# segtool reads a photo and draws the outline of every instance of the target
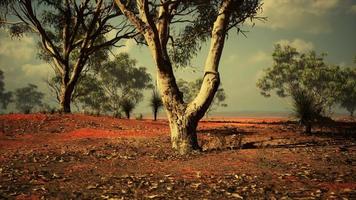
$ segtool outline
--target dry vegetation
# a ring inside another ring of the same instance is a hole
[[[154,121],[148,120],[127,120],[108,117],[97,117],[81,115],[51,115],[37,114],[25,115],[14,114],[0,116],[0,199],[211,199],[356,199],[356,181],[355,170],[356,156],[355,123],[339,123],[334,125],[338,128],[323,127],[323,133],[319,132],[312,135],[305,135],[297,124],[280,119],[236,119],[229,121],[200,121],[198,136],[204,151],[182,156],[175,154],[170,147],[168,122],[162,120]]]

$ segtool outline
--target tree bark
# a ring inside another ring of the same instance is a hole
[[[158,120],[157,119],[157,114],[158,112],[156,108],[154,111],[154,121]]]
[[[60,103],[60,111],[64,113],[71,113],[71,99],[74,88],[72,90],[72,88],[65,85],[63,85],[61,86]]]
[[[179,116],[170,115],[169,120],[170,127],[171,133],[171,138],[172,148],[176,150],[179,154],[185,154],[190,152],[194,150],[200,150],[201,148],[199,147],[196,130],[197,129],[198,121],[200,121],[196,118],[191,116],[186,116],[183,114]]]
[[[312,126],[312,125],[308,123],[308,124],[305,125],[305,133],[310,134],[311,134]]]

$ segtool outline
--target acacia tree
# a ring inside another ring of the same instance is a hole
[[[238,31],[245,20],[254,18],[260,8],[260,2],[256,0],[162,0],[138,0],[134,1],[126,0],[115,0],[116,4],[122,12],[136,28],[143,37],[142,41],[148,45],[157,69],[158,85],[168,117],[170,126],[172,147],[182,154],[189,152],[194,149],[199,149],[196,132],[198,121],[202,118],[209,107],[218,88],[220,81],[218,69],[220,59],[224,45],[225,39],[229,30],[236,27]],[[204,69],[203,82],[200,90],[197,96],[190,102],[184,102],[182,95],[177,85],[173,71],[172,65],[172,60],[175,64],[188,65],[191,58],[200,50],[202,42],[206,42],[210,38],[211,43],[209,53],[206,60]]]
[[[12,92],[8,91],[8,92],[5,91],[4,76],[4,74],[2,70],[0,70],[0,102],[2,109],[6,109],[8,105],[12,100]]]
[[[117,21],[113,24],[113,19],[117,20],[123,14],[115,7],[113,2],[108,0],[99,0],[95,1],[87,0],[78,1],[74,0],[0,0],[0,26],[7,28],[13,37],[20,37],[25,33],[33,33],[39,36],[39,41],[41,48],[41,57],[50,62],[54,69],[57,76],[61,78],[60,92],[59,96],[60,100],[60,109],[64,112],[71,112],[70,104],[71,102],[71,96],[82,71],[85,66],[90,60],[92,55],[108,48],[118,43],[121,39],[131,37],[134,31],[130,25],[126,23],[125,19]],[[109,33],[115,35],[112,39],[106,37]]]
[[[339,82],[340,78],[340,68],[337,66],[331,66],[325,63],[324,60],[325,54],[318,55],[313,51],[306,53],[301,53],[291,46],[283,46],[279,45],[276,45],[272,56],[274,61],[273,66],[266,69],[264,76],[257,81],[257,87],[261,89],[261,94],[267,97],[269,97],[274,90],[279,97],[290,97],[292,98],[294,110],[296,115],[300,120],[302,124],[306,126],[306,132],[310,132],[312,123],[321,119],[331,113],[332,106],[336,103],[336,100],[340,90]]]

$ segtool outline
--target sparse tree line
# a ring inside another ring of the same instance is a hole
[[[266,69],[264,75],[258,80],[257,85],[261,90],[262,95],[269,97],[274,90],[279,97],[290,97],[292,101],[292,105],[295,115],[305,127],[305,132],[310,133],[314,123],[329,121],[335,107],[339,106],[345,109],[349,112],[352,118],[356,109],[356,66],[350,67],[341,67],[325,63],[325,54],[318,55],[315,51],[304,53],[299,52],[294,48],[289,46],[276,45],[272,56],[274,62],[272,67]],[[356,57],[353,63],[356,64]]]

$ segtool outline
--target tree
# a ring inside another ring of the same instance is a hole
[[[2,70],[0,70],[0,102],[2,109],[4,109],[5,110],[10,102],[12,101],[12,92],[8,91],[8,92],[5,91],[4,74]]]
[[[109,100],[105,93],[103,86],[98,77],[92,74],[85,74],[80,80],[73,95],[74,98],[73,101],[75,104],[79,104],[86,109],[88,109],[88,108],[96,113],[100,113],[106,110],[106,103],[104,103],[110,101]]]
[[[150,101],[150,105],[152,109],[154,120],[155,122],[157,119],[157,115],[160,109],[163,105],[161,98],[161,96],[160,96],[158,91],[155,88],[154,90],[153,88],[151,97]]]
[[[81,1],[67,0],[2,0],[0,3],[0,26],[4,27],[8,29],[12,37],[20,37],[25,33],[33,33],[39,36],[40,53],[40,57],[51,64],[57,76],[60,77],[60,109],[67,113],[71,112],[70,104],[71,102],[71,97],[83,69],[88,65],[92,64],[98,55],[105,56],[108,49],[116,44],[122,39],[132,37],[134,32],[131,26],[126,23],[125,19],[113,22],[113,19],[117,20],[123,14],[114,6],[112,1],[99,0],[95,1],[85,0]],[[109,34],[116,35],[108,39]]]
[[[96,112],[111,112],[118,113],[123,110],[122,106],[123,102],[127,105],[129,100],[133,105],[130,111],[131,112],[134,108],[143,98],[142,90],[152,87],[150,74],[146,72],[146,67],[136,67],[137,60],[133,59],[126,53],[120,53],[111,61],[102,61],[100,64],[100,69],[92,68],[85,71],[78,81],[77,86],[73,92],[72,101],[76,104],[80,104],[83,108],[92,110]],[[53,77],[48,83],[58,98],[59,88],[59,82],[57,77]]]
[[[239,31],[246,19],[252,19],[256,16],[261,4],[258,0],[195,0],[191,1],[183,0],[170,1],[170,0],[154,1],[143,0],[131,1],[115,0],[116,4],[122,12],[136,28],[142,37],[140,41],[148,45],[158,72],[158,85],[167,114],[170,126],[172,147],[182,154],[187,153],[194,149],[200,149],[198,144],[196,132],[197,125],[200,119],[204,116],[206,111],[209,107],[218,88],[220,81],[218,69],[220,59],[228,31],[235,27]],[[184,102],[182,95],[177,85],[173,69],[173,62],[178,66],[189,66],[191,58],[195,56],[200,49],[202,43],[207,42],[209,38],[211,43],[204,70],[203,81],[200,91],[194,100],[190,102]]]
[[[340,92],[337,96],[337,101],[340,103],[341,107],[345,108],[350,114],[352,118],[356,109],[356,68],[346,68],[342,70],[341,71],[341,77],[339,80],[340,88]]]
[[[327,65],[324,61],[325,54],[319,56],[313,51],[306,53],[298,53],[295,48],[288,46],[282,46],[278,44],[275,48],[273,55],[272,54],[274,62],[272,67],[266,69],[264,76],[258,80],[257,85],[261,90],[261,94],[267,97],[270,97],[270,92],[275,90],[277,95],[281,97],[291,97],[293,101],[293,105],[296,115],[305,126],[308,132],[312,123],[320,119],[324,116],[328,116],[331,112],[331,108],[335,104],[339,89],[338,82],[340,78],[339,72],[340,67]]]
[[[120,101],[121,108],[122,110],[125,114],[127,119],[130,119],[131,112],[132,112],[136,105],[134,101],[134,99],[126,97]]]
[[[142,90],[152,87],[150,74],[146,72],[146,67],[136,67],[137,61],[134,59],[130,58],[129,54],[125,53],[120,53],[119,55],[115,56],[114,60],[105,62],[102,67],[98,73],[98,77],[104,90],[108,100],[109,101],[105,102],[107,111],[117,111],[121,110],[121,104],[130,101],[130,104],[137,105],[143,98]]]
[[[44,94],[38,91],[37,92],[38,88],[36,85],[32,84],[28,84],[28,86],[21,88],[15,90],[15,103],[16,107],[20,112],[25,113],[31,113],[34,107],[41,107],[43,104],[42,100],[43,101]]]
[[[185,102],[189,102],[193,100],[193,98],[198,94],[201,84],[202,86],[203,79],[198,79],[194,81],[190,82],[186,81],[182,79],[179,79],[177,83],[183,95],[183,98]],[[227,107],[227,104],[224,103],[226,96],[224,89],[223,89],[221,83],[217,91],[211,104],[207,110],[205,114],[207,116],[211,111],[215,110],[219,107]]]

